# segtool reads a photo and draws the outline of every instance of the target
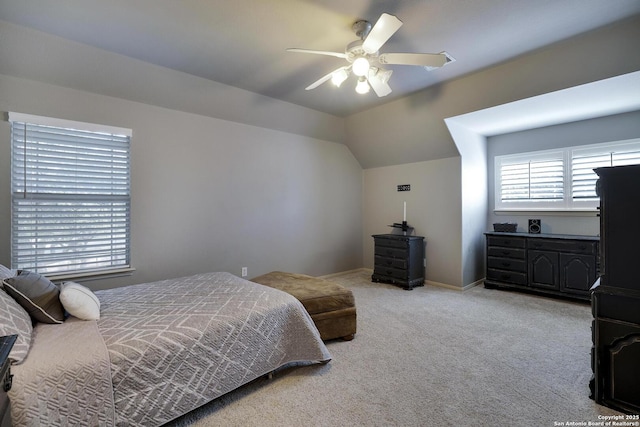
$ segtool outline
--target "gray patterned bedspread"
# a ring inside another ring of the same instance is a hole
[[[275,369],[291,362],[304,361],[329,361],[331,356],[321,340],[312,320],[300,302],[286,293],[250,282],[227,273],[209,273],[176,279],[95,292],[101,300],[101,319],[97,322],[97,328],[106,345],[112,385],[110,396],[93,396],[86,405],[100,413],[90,418],[86,409],[78,410],[82,425],[155,426],[163,424]],[[69,345],[66,357],[95,358],[96,367],[102,363],[97,355],[85,356]],[[17,412],[38,413],[30,405],[43,406],[35,401],[41,395],[28,397],[30,403]],[[76,379],[78,391],[92,393],[83,378]],[[41,425],[66,425],[65,419],[53,417]],[[66,329],[69,324],[96,324],[92,322],[67,321],[62,325],[46,325]],[[12,410],[12,414],[27,420],[15,425],[39,425]],[[31,352],[24,363],[15,368],[29,368]],[[67,405],[76,406],[75,397],[63,399]],[[77,371],[67,371],[68,381],[77,377]],[[61,388],[53,384],[44,384],[43,388]],[[20,383],[23,379],[16,373],[15,383]],[[69,363],[73,369],[78,368],[74,362]],[[18,388],[34,388],[19,384]],[[57,398],[62,399],[58,391]]]
[[[29,353],[22,364],[12,366],[13,385],[9,393],[13,426],[107,426],[114,425],[115,416],[109,359],[107,350],[101,338],[95,321],[84,321],[74,318],[68,318],[63,325],[39,324],[34,328]]]

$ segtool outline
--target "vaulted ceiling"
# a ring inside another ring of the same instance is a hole
[[[640,13],[640,2],[636,0],[366,0],[279,0],[275,1],[255,0],[136,0],[55,0],[0,0],[0,19],[155,64],[338,116],[346,116],[407,95],[440,83],[511,59],[553,43]],[[325,56],[285,52],[290,47],[342,52],[347,44],[357,38],[351,28],[355,21],[364,19],[374,23],[383,12],[395,15],[405,23],[382,48],[380,52],[449,52],[457,61],[440,69],[427,71],[421,67],[395,65],[389,84],[394,92],[380,99],[372,92],[361,96],[354,92],[355,80],[346,81],[339,89],[328,83],[306,92],[305,87],[345,63],[343,59]]]

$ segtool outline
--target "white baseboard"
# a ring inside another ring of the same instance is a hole
[[[469,284],[462,287],[429,280],[425,280],[425,284],[459,291],[465,291],[481,284],[485,281],[481,279]],[[317,278],[326,279],[346,274],[354,273],[363,271],[372,274],[374,269],[364,268],[359,268],[325,275],[319,276]]]
[[[351,270],[350,270],[333,273],[327,274],[328,275],[317,276],[318,278],[325,279],[333,277],[342,275],[347,274],[363,271],[369,271],[372,273],[373,269],[363,268],[359,268]]]
[[[427,280],[425,280],[425,283],[429,285],[460,291],[464,291],[463,292],[481,284],[484,282],[484,278],[469,284],[462,287],[452,285],[433,281]]]

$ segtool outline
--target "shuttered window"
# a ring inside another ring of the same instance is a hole
[[[600,167],[618,166],[632,164],[640,164],[640,139],[575,147],[558,150],[534,152],[515,155],[499,156],[495,158],[495,168],[496,172],[495,187],[496,210],[561,210],[594,209],[599,205],[599,199],[595,191],[597,176],[593,170]]]
[[[12,148],[12,179],[11,260],[13,269],[26,269],[53,276],[60,275],[104,272],[130,267],[130,146],[131,130],[15,113],[10,113]]]
[[[596,202],[599,200],[595,190],[595,186],[598,176],[593,170],[601,167],[618,166],[636,164],[640,164],[640,142],[626,142],[609,145],[605,147],[598,147],[578,149],[573,150],[572,159],[572,197],[574,201],[579,201]]]
[[[564,188],[563,165],[562,159],[548,159],[550,160],[532,161],[503,165],[501,172],[502,192],[502,202],[533,201],[547,201],[562,200]]]

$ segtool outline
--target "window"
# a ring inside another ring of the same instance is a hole
[[[640,139],[612,143],[598,144],[514,155],[495,156],[495,210],[574,210],[595,209],[598,205],[599,199],[595,191],[595,185],[598,178],[593,169],[601,167],[640,164]]]
[[[12,268],[27,269],[52,276],[61,275],[101,273],[130,268],[130,146],[131,130],[9,112],[12,144],[12,183],[11,256]]]

